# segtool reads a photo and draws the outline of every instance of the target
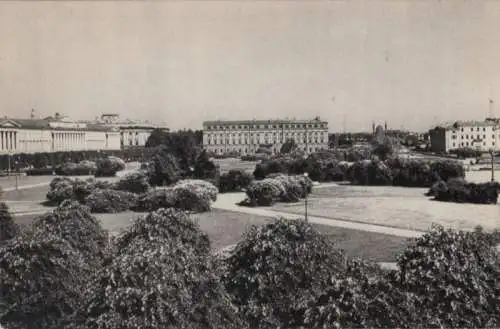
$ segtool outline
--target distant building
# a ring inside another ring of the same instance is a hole
[[[308,152],[313,152],[328,148],[328,122],[322,120],[318,117],[312,120],[290,120],[286,119],[272,120],[253,120],[231,121],[207,121],[203,123],[203,146],[206,151],[216,154],[222,154],[232,152],[237,153],[242,155],[255,153],[260,146],[269,146],[274,154],[279,153],[281,147],[286,140],[290,139],[294,139],[299,149]]]
[[[149,136],[154,129],[161,129],[166,131],[170,130],[163,124],[159,124],[155,125],[147,122],[143,122],[128,120],[122,120],[121,122],[118,114],[102,114],[100,120],[97,121],[107,127],[113,127],[118,129],[120,133],[120,142],[121,148],[140,147],[144,147]]]
[[[57,115],[54,117],[50,117],[43,119],[37,119],[33,118],[28,119],[8,118],[0,119],[0,154],[7,154],[68,151],[105,150],[120,150],[120,135],[117,129],[106,127],[103,125],[71,121],[61,116]]]
[[[431,144],[431,148],[433,152],[448,152],[455,149],[464,148],[471,148],[483,151],[487,151],[491,149],[500,150],[500,121],[497,119],[487,119],[484,121],[458,121],[451,124],[438,126],[429,131],[429,135]]]

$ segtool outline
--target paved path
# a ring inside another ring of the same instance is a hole
[[[316,224],[325,225],[350,229],[361,231],[398,236],[403,237],[412,238],[421,236],[424,232],[395,228],[378,225],[369,224],[336,219],[312,216],[308,216],[309,222]],[[268,207],[263,207],[255,208],[238,206],[237,203],[243,200],[245,197],[245,193],[227,193],[218,195],[218,200],[213,204],[213,208],[223,210],[250,214],[267,217],[283,217],[289,219],[304,219],[303,215],[292,214],[270,210],[272,209]]]

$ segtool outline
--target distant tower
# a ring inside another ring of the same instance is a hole
[[[494,103],[493,99],[489,99],[489,114],[488,112],[489,118],[493,118],[495,113],[494,112]]]
[[[31,113],[30,116],[31,120],[34,120],[35,118],[35,110],[33,109],[31,109]]]

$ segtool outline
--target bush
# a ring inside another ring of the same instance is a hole
[[[98,159],[96,163],[97,168],[95,174],[96,177],[111,177],[115,176],[117,172],[125,169],[125,163],[122,159],[111,156]]]
[[[103,181],[98,181],[93,178],[89,178],[85,180],[77,179],[73,180],[65,177],[56,177],[51,182],[49,191],[47,194],[47,199],[49,203],[57,205],[66,200],[75,200],[81,203],[85,203],[85,198],[97,189],[108,189],[113,186],[111,183]]]
[[[433,226],[430,232],[419,238],[405,250],[398,260],[398,270],[394,280],[396,285],[414,297],[412,303],[419,322],[423,327],[470,328],[491,328],[500,326],[500,300],[499,287],[500,267],[499,256],[486,233],[479,229],[474,232],[469,232],[446,230],[439,226]]]
[[[122,178],[115,184],[114,188],[118,190],[123,191],[134,193],[143,193],[147,192],[150,188],[147,175],[141,172],[137,172],[135,173],[131,173]]]
[[[273,178],[273,179],[277,180],[282,183],[286,193],[281,197],[280,201],[285,202],[297,202],[300,198],[304,198],[306,194],[306,189],[297,178],[297,176],[279,175]]]
[[[212,184],[208,182],[200,180],[182,180],[172,187],[175,195],[174,199],[175,201],[174,207],[178,209],[199,212],[209,211],[212,200],[214,203],[217,199],[218,189]]]
[[[159,147],[155,152],[152,158],[151,164],[149,168],[149,175],[150,179],[149,183],[153,186],[160,186],[169,185],[174,183],[180,179],[181,175],[181,170],[177,159],[170,153],[166,147]]]
[[[96,163],[91,161],[83,161],[79,163],[66,163],[55,169],[57,175],[78,176],[92,175],[96,172],[97,168]]]
[[[68,322],[78,308],[82,299],[83,287],[91,272],[81,254],[75,251],[66,240],[52,234],[38,235],[23,234],[0,245],[0,297],[0,322],[8,328],[53,329],[72,327]]]
[[[392,172],[389,167],[382,162],[377,160],[363,160],[355,163],[348,169],[347,174],[348,179],[352,184],[357,185],[392,185],[393,179]]]
[[[500,184],[494,182],[490,182],[479,184],[473,183],[469,183],[462,179],[451,179],[447,182],[441,181],[434,184],[426,194],[428,196],[434,196],[434,199],[440,201],[462,203],[489,204],[496,204],[498,199],[498,193],[500,190]]]
[[[210,210],[211,201],[216,201],[218,189],[212,184],[202,180],[182,180],[173,186],[161,189],[151,191],[140,196],[136,206],[133,210],[140,211],[154,211],[163,208],[174,208],[187,211],[202,212]]]
[[[102,227],[98,220],[90,214],[89,208],[73,201],[66,201],[53,211],[40,216],[35,219],[32,226],[34,235],[55,235],[67,241],[71,247],[84,255],[88,261],[99,263],[108,240],[108,234]]]
[[[52,168],[36,168],[32,169],[26,170],[26,175],[29,176],[50,176],[54,174],[54,169]]]
[[[97,189],[85,198],[85,203],[90,209],[92,213],[117,213],[129,210],[135,208],[137,203],[138,198],[136,194],[129,192],[111,189]]]
[[[140,218],[117,239],[116,254],[108,260],[106,267],[101,270],[93,284],[88,286],[88,301],[83,305],[81,316],[85,328],[131,329],[140,328],[188,328],[192,329],[245,328],[232,307],[217,276],[217,272],[208,255],[210,249],[208,238],[195,223],[190,220],[185,213],[168,210],[163,210]]]
[[[19,228],[13,219],[10,213],[7,205],[3,201],[0,204],[0,243],[13,238],[19,234]]]
[[[175,204],[175,195],[174,191],[170,188],[159,188],[161,189],[150,190],[150,191],[139,196],[136,207],[131,210],[143,212],[148,211],[155,211],[162,208],[172,208]]]
[[[246,193],[248,200],[250,206],[270,206],[279,201],[285,196],[286,196],[286,192],[285,188],[281,182],[275,179],[266,178],[260,181],[255,181],[250,184],[247,189]]]
[[[253,175],[249,174],[243,170],[230,170],[230,171],[221,175],[219,185],[219,193],[234,192],[240,192],[244,189],[248,187],[248,185],[253,181]]]
[[[303,221],[292,221],[279,219],[260,227],[253,227],[245,233],[244,237],[236,246],[226,261],[227,273],[224,277],[224,282],[227,290],[232,296],[235,304],[239,307],[239,311],[247,318],[252,328],[292,328],[300,326],[303,321],[303,310],[304,302],[322,292],[325,284],[333,273],[344,271],[345,257],[340,252],[335,251],[328,240]]]
[[[191,247],[198,255],[208,255],[211,249],[208,235],[201,230],[198,223],[191,219],[186,212],[180,210],[170,209],[160,209],[138,218],[122,233],[115,239],[115,244],[118,250],[122,250],[136,240],[144,241],[153,241],[157,242],[168,241]]]

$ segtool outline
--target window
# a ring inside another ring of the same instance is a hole
[[[487,130],[485,129],[487,128],[483,127],[483,132]]]
[[[486,139],[486,135],[483,135],[483,138]]]

